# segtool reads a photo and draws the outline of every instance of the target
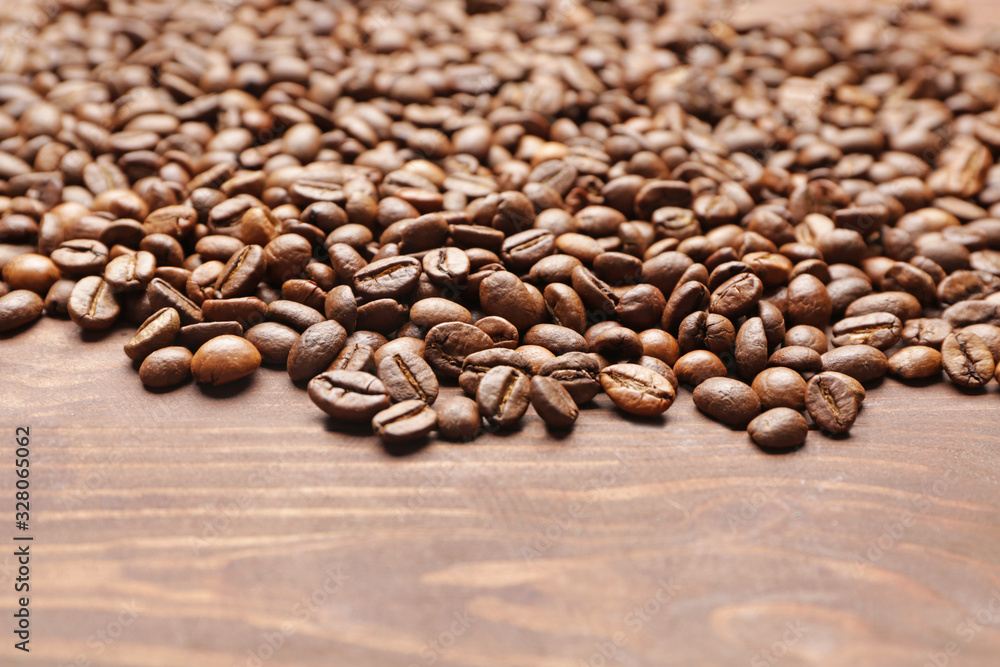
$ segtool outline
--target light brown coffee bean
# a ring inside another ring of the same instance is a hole
[[[239,380],[251,374],[261,365],[261,355],[249,341],[239,336],[225,335],[213,338],[200,347],[191,360],[191,371],[196,381],[217,386]]]

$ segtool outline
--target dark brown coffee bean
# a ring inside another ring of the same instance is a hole
[[[424,340],[426,345],[425,359],[440,377],[459,378],[465,359],[469,355],[492,347],[492,340],[480,329],[472,325],[456,322],[439,324],[429,330]]]
[[[25,253],[11,259],[3,265],[2,278],[7,283],[10,290],[24,289],[36,292],[40,295],[46,294],[52,285],[60,279],[60,271],[54,262],[48,257],[34,253]]]
[[[491,369],[498,366],[512,366],[526,375],[532,375],[533,371],[529,362],[522,354],[514,350],[501,348],[491,348],[469,354],[465,360],[459,380],[459,386],[468,394],[475,395],[483,376]]]
[[[334,243],[327,248],[330,258],[330,264],[340,282],[344,284],[349,284],[356,273],[364,268],[368,264],[357,250],[348,244],[340,243]]]
[[[656,287],[648,284],[640,284],[626,291],[621,297],[616,307],[616,314],[622,325],[638,331],[658,326],[661,320],[666,303],[664,296]]]
[[[375,352],[371,346],[364,344],[353,344],[345,346],[337,355],[326,371],[344,370],[351,371],[358,371],[371,374],[375,374],[376,369]]]
[[[323,411],[336,419],[352,422],[369,422],[377,413],[391,406],[390,399],[382,382],[376,376],[356,371],[337,370],[320,374],[310,380],[307,389],[310,399]]]
[[[642,416],[654,416],[664,413],[672,404],[676,395],[673,387],[665,377],[647,368],[634,364],[626,363],[608,366],[601,370],[598,377],[602,386],[615,406],[627,413]]]
[[[355,274],[353,279],[355,293],[369,300],[381,298],[404,298],[417,287],[422,269],[419,261],[410,257],[392,257],[381,260],[373,261]]]
[[[44,304],[41,297],[33,291],[20,289],[11,291],[0,297],[0,332],[6,332],[34,321],[39,318],[43,310]],[[73,300],[71,296],[71,304]]]
[[[536,376],[531,378],[530,385],[530,396],[531,402],[537,413],[550,428],[568,428],[574,424],[579,414],[579,409],[569,393],[560,382],[550,377]]]
[[[69,280],[57,280],[50,288],[45,296],[44,305],[46,314],[50,316],[60,316],[64,315],[68,316],[68,305],[72,290],[75,285],[75,281]]]
[[[423,358],[412,353],[395,353],[381,360],[378,366],[378,376],[385,386],[390,398],[395,402],[405,401],[415,399],[432,405],[437,398],[439,389],[438,380],[431,368]]]
[[[191,351],[184,347],[176,346],[162,348],[154,351],[142,361],[139,371],[140,382],[147,387],[157,389],[170,387],[183,383],[191,377],[192,373],[191,367],[193,356]]]
[[[290,233],[280,235],[268,243],[263,250],[267,278],[274,285],[280,285],[286,280],[299,277],[312,258],[312,246],[308,240],[299,234]]]
[[[78,281],[72,292],[68,306],[68,311],[73,322],[85,329],[96,330],[107,329],[114,323],[120,312],[120,308],[110,287],[100,276],[87,276]],[[154,305],[158,308],[163,305]]]
[[[641,366],[648,368],[658,373],[666,378],[674,388],[676,392],[679,388],[679,383],[672,369],[664,362],[654,357],[647,356],[643,356],[638,359],[636,363]]]
[[[833,344],[838,347],[846,345],[869,345],[883,351],[892,347],[900,340],[902,329],[902,323],[896,316],[889,313],[873,313],[866,315],[846,318],[835,324],[832,329],[833,339]]]
[[[50,255],[50,259],[65,276],[84,276],[102,274],[109,260],[109,252],[107,247],[98,241],[90,239],[76,239],[61,243]]]
[[[939,376],[942,368],[942,355],[938,350],[924,346],[911,346],[901,350],[888,359],[888,372],[893,375],[905,380],[910,380],[935,377]]]
[[[812,349],[821,354],[825,353],[829,348],[826,336],[822,329],[808,325],[799,325],[791,328],[786,332],[783,342],[784,347],[793,346],[800,346]]]
[[[459,248],[449,247],[432,250],[424,255],[422,262],[423,269],[429,279],[433,284],[441,286],[461,286],[466,284],[471,270],[471,265],[468,255]]]
[[[489,425],[495,428],[512,426],[520,420],[526,411],[530,397],[530,383],[527,375],[510,366],[498,366],[489,370],[482,378],[477,389],[476,400],[480,413]]]
[[[546,256],[532,266],[527,278],[537,284],[548,284],[557,282],[571,285],[571,276],[573,268],[583,265],[581,261],[575,257],[563,254]]]
[[[132,360],[142,360],[154,351],[172,344],[180,328],[180,318],[177,312],[170,308],[162,308],[140,325],[135,335],[124,347],[125,354]]]
[[[986,300],[969,300],[959,302],[950,306],[940,316],[956,328],[960,328],[976,324],[989,324],[1000,327],[1000,301]]]
[[[263,363],[284,366],[287,362],[289,352],[299,337],[299,333],[290,327],[276,322],[263,322],[252,327],[246,331],[245,336],[260,352]]]
[[[995,362],[1000,363],[1000,327],[988,324],[975,324],[963,328],[962,332],[974,334],[980,337],[990,350]]]
[[[735,354],[737,371],[741,377],[751,380],[766,368],[768,357],[768,345],[761,318],[754,317],[746,320],[737,334],[735,342]]]
[[[957,385],[968,388],[977,388],[989,383],[995,373],[996,365],[991,352],[985,342],[977,335],[963,331],[959,331],[948,336],[942,345],[941,350],[943,367],[951,380]]]
[[[372,427],[375,434],[385,442],[390,444],[408,442],[421,439],[430,434],[437,426],[437,413],[422,400],[404,400],[383,410],[375,415],[372,420]]]
[[[838,375],[824,372],[813,376],[807,384],[806,397],[806,408],[810,416],[820,429],[832,434],[846,433],[856,421],[860,402],[851,384]]]
[[[282,284],[281,289],[281,294],[283,298],[308,306],[319,312],[323,312],[325,302],[327,295],[327,291],[320,287],[317,283],[312,280],[300,279],[292,279]]]
[[[435,408],[438,416],[438,432],[441,437],[451,440],[466,442],[472,440],[479,433],[481,426],[481,418],[478,406],[474,400],[463,396],[453,396],[441,401]]]
[[[191,360],[191,372],[198,383],[210,383],[216,386],[239,380],[251,374],[261,365],[261,355],[249,341],[239,336],[225,335],[213,338],[200,347]]]
[[[229,299],[213,299],[203,302],[202,313],[205,321],[237,321],[247,329],[264,321],[268,315],[269,305],[257,297],[238,297]]]
[[[220,298],[232,298],[252,295],[265,274],[267,267],[263,247],[252,244],[246,246],[230,257],[214,286],[215,291]]]
[[[577,405],[581,405],[590,401],[599,393],[601,386],[598,379],[598,375],[601,369],[598,360],[593,355],[580,352],[570,352],[559,356],[548,359],[537,370],[536,374],[557,380],[566,388]],[[520,347],[518,351],[523,353]]]
[[[836,371],[850,376],[863,383],[877,379],[884,376],[888,369],[888,362],[884,353],[876,348],[866,345],[847,345],[829,351],[821,355],[823,371]]]
[[[706,380],[713,377],[723,377],[728,374],[725,366],[718,356],[706,350],[696,350],[682,355],[677,361],[673,368],[677,378],[681,383],[693,386],[698,386]]]
[[[855,300],[845,311],[845,316],[852,317],[881,312],[887,312],[894,315],[904,322],[921,316],[923,311],[919,301],[910,293],[897,291],[895,292],[885,292],[868,295]]]
[[[587,329],[587,317],[586,310],[578,294],[570,286],[560,283],[552,283],[545,286],[543,294],[548,312],[554,324],[568,328],[582,334]]]
[[[501,257],[504,263],[512,272],[526,272],[538,261],[544,257],[552,254],[555,250],[555,235],[544,229],[531,229],[509,236],[503,243],[501,247]]]
[[[730,320],[724,316],[703,311],[697,311],[686,317],[680,324],[678,331],[678,341],[680,352],[685,353],[699,349],[707,349],[717,354],[726,354],[736,339],[736,332]]]
[[[527,345],[537,345],[549,350],[557,356],[571,352],[588,352],[588,343],[584,337],[575,331],[566,327],[552,324],[539,324],[530,328],[523,337],[523,343]]]
[[[336,321],[344,327],[346,331],[351,332],[355,331],[357,320],[357,301],[350,287],[345,284],[331,289],[328,293],[324,303],[324,312],[327,319]]]
[[[203,321],[204,316],[201,309],[186,296],[161,278],[154,278],[149,284],[146,291],[150,304],[155,309],[169,307],[177,310],[183,325],[193,324]]]
[[[607,317],[613,317],[618,302],[618,298],[607,284],[598,278],[589,270],[581,265],[573,269],[571,273],[571,280],[573,289],[580,297],[585,306],[591,311],[602,314]]]
[[[333,360],[346,343],[347,334],[344,328],[337,322],[330,320],[313,325],[304,331],[292,347],[287,358],[287,368],[289,376],[294,382],[311,379],[328,368]]]
[[[784,407],[778,407],[767,410],[752,420],[747,427],[748,433],[754,442],[764,449],[773,450],[782,450],[796,448],[804,442],[808,432],[808,424],[806,420],[798,411]]]
[[[479,291],[480,302],[484,311],[489,315],[502,317],[511,322],[522,334],[537,323],[534,304],[531,296],[524,283],[515,274],[505,271],[497,271],[485,277],[480,284]]]
[[[712,377],[697,385],[692,396],[697,408],[714,419],[730,426],[744,427],[761,412],[761,403],[756,393],[747,385],[739,381],[723,377]]]
[[[179,330],[176,340],[177,344],[192,350],[196,350],[209,340],[222,335],[234,335],[239,336],[243,334],[243,326],[237,322],[209,322],[207,323],[198,323],[182,326]]]
[[[400,336],[391,341],[384,342],[377,348],[374,355],[374,359],[376,367],[385,359],[396,354],[411,353],[423,358],[425,358],[426,350],[426,344],[422,339]]]
[[[825,286],[821,281],[809,274],[803,274],[794,278],[788,285],[787,305],[787,322],[793,326],[800,325],[809,325],[822,329],[826,327],[829,322],[832,312],[832,302]]]
[[[763,293],[763,285],[758,277],[749,273],[736,275],[724,283],[711,294],[710,311],[734,320],[747,314],[755,308]]]
[[[589,347],[589,351],[598,354],[607,359],[614,360],[635,361],[643,354],[642,341],[634,331],[620,326],[612,326],[597,335]]]
[[[472,324],[472,316],[468,309],[461,305],[447,299],[435,297],[418,300],[410,307],[409,314],[411,320],[419,326],[429,329],[439,324],[453,321]]]
[[[783,407],[799,410],[804,408],[806,388],[806,383],[798,372],[786,367],[771,367],[763,370],[755,377],[751,386],[759,397],[763,411],[778,407]]]
[[[901,332],[902,341],[909,345],[923,345],[938,349],[953,329],[952,325],[943,319],[929,318],[916,318],[908,321],[904,326]]]
[[[485,332],[492,340],[495,347],[514,349],[517,347],[519,340],[517,329],[508,321],[503,318],[494,316],[487,316],[476,321],[475,326]]]
[[[689,281],[678,286],[671,295],[666,304],[661,321],[661,328],[670,333],[677,333],[681,322],[692,313],[705,310],[709,306],[710,294],[707,287],[699,282]],[[730,293],[735,293],[738,287],[733,287]]]
[[[813,349],[801,346],[788,346],[775,351],[768,360],[768,367],[783,367],[791,369],[799,373],[812,373],[819,372],[822,367],[822,361],[820,353]]]

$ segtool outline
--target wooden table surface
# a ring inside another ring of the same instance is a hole
[[[14,428],[31,428],[31,654],[13,650],[14,548],[0,549],[0,665],[171,667],[281,665],[540,667],[707,665],[995,666],[1000,663],[1000,396],[995,382],[984,394],[964,394],[945,381],[911,388],[889,379],[873,387],[850,438],[832,439],[810,432],[805,448],[782,457],[760,453],[746,436],[699,416],[686,389],[662,420],[624,420],[602,395],[567,438],[551,437],[532,412],[521,429],[460,445],[436,443],[415,452],[388,452],[360,430],[340,430],[280,370],[264,369],[239,386],[212,390],[189,384],[166,394],[144,390],[122,349],[128,329],[87,336],[67,321],[44,319],[25,331],[0,337],[0,397],[2,541],[13,537]],[[975,16],[998,15],[980,0]]]

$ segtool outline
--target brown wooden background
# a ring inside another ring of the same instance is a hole
[[[91,665],[160,667],[276,665],[581,667],[606,665],[951,665],[991,667],[1000,663],[1000,397],[996,383],[984,394],[964,394],[945,382],[914,388],[888,380],[872,390],[850,438],[832,440],[811,432],[804,449],[782,457],[759,453],[746,436],[700,417],[685,390],[663,420],[624,421],[603,398],[583,414],[571,437],[551,438],[532,412],[520,431],[483,438],[470,445],[436,444],[402,457],[358,431],[339,432],[280,371],[266,369],[234,390],[207,390],[191,384],[161,395],[145,391],[121,350],[129,331],[86,336],[66,321],[43,320],[24,332],[0,337],[0,539],[6,544],[13,532],[14,428],[30,425],[32,440],[32,651],[29,657],[12,650],[13,548],[0,547],[0,665]],[[746,11],[767,14],[782,4],[754,2]],[[980,19],[1000,14],[980,0],[973,14]]]

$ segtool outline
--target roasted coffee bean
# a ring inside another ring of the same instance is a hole
[[[768,357],[768,345],[761,318],[754,317],[746,320],[737,334],[735,344],[735,354],[737,371],[741,377],[751,380],[766,368]]]
[[[941,351],[943,367],[950,379],[957,385],[968,388],[977,388],[989,383],[995,373],[996,365],[990,350],[984,341],[976,334],[963,331],[959,331],[949,335],[942,344]]]
[[[410,307],[409,312],[410,319],[419,326],[429,329],[439,324],[452,321],[472,324],[472,316],[468,309],[461,305],[447,299],[435,297],[418,300]]]
[[[673,387],[665,377],[645,367],[629,363],[610,365],[601,370],[598,376],[601,384],[611,401],[622,411],[639,416],[655,416],[663,413],[672,405],[676,394]]]
[[[175,346],[156,349],[144,359],[139,370],[139,377],[142,384],[149,388],[160,389],[178,385],[188,380],[192,375],[192,363],[193,353],[185,347]]]
[[[598,379],[598,375],[601,369],[598,360],[593,355],[580,352],[570,352],[545,361],[537,371],[538,375],[549,377],[558,381],[566,388],[577,405],[581,405],[590,401],[600,392],[601,385]],[[520,347],[518,351],[524,354]]]
[[[50,316],[60,316],[64,315],[68,316],[68,304],[72,291],[75,286],[75,281],[62,279],[55,282],[50,288],[45,296],[44,305],[46,314]]]
[[[540,376],[531,377],[530,386],[530,397],[531,403],[537,413],[550,428],[568,428],[574,424],[579,414],[577,406],[567,389],[558,381],[550,377]]]
[[[214,288],[219,298],[232,298],[252,295],[265,274],[267,267],[263,247],[252,244],[244,247],[230,258],[216,281]]]
[[[511,270],[517,272],[523,272],[528,270],[538,261],[544,257],[552,254],[555,250],[555,236],[552,232],[542,229],[530,229],[513,235],[505,239],[501,247],[501,257],[505,265]]]
[[[184,292],[192,302],[200,307],[206,300],[219,297],[215,291],[214,286],[219,276],[224,268],[224,264],[218,261],[210,261],[197,266],[191,273],[186,283]]]
[[[905,380],[910,380],[935,377],[939,376],[942,369],[942,353],[933,348],[924,346],[911,346],[901,350],[888,359],[888,373]]]
[[[463,396],[452,396],[439,402],[435,408],[438,418],[438,432],[441,437],[451,440],[467,442],[475,438],[481,427],[481,417],[477,403],[473,399]]]
[[[768,367],[783,367],[791,369],[799,373],[812,373],[819,372],[822,367],[822,359],[820,353],[811,348],[800,346],[788,346],[775,351],[768,360]]]
[[[341,325],[331,320],[313,325],[306,329],[290,349],[287,359],[287,370],[290,378],[294,381],[301,381],[311,379],[328,368],[335,357],[346,344],[347,333]]]
[[[424,341],[416,338],[400,336],[390,341],[384,342],[375,350],[374,357],[376,368],[384,359],[396,354],[411,353],[423,358],[426,353],[426,345]],[[374,346],[373,342],[367,344]]]
[[[382,382],[376,377],[367,373],[355,371],[338,370],[323,373],[312,378],[307,387],[309,397],[320,409],[336,419],[352,422],[368,422],[377,414],[391,406],[390,399]]]
[[[706,350],[696,350],[682,355],[673,366],[677,379],[683,384],[696,387],[708,379],[714,377],[724,377],[728,374],[726,367],[717,355]]]
[[[383,298],[390,298],[397,299],[404,298],[412,292],[417,286],[422,269],[419,261],[410,257],[392,257],[374,261],[354,274],[353,281],[355,293],[368,300]]]
[[[261,365],[261,356],[257,349],[245,338],[231,335],[223,335],[211,339],[201,346],[191,359],[191,372],[198,383],[210,383],[216,386],[239,380],[253,373]]]
[[[364,344],[353,344],[344,346],[327,369],[327,371],[343,370],[352,371],[358,371],[371,374],[375,374],[376,369],[375,352],[371,346]]]
[[[154,351],[172,344],[180,329],[180,318],[177,312],[170,308],[162,308],[141,324],[133,337],[124,347],[125,354],[132,360],[142,360]]]
[[[846,317],[853,317],[875,313],[886,312],[893,314],[904,322],[921,316],[922,308],[919,301],[912,295],[906,292],[883,292],[861,297],[849,305],[845,312]]]
[[[783,346],[787,347],[792,346],[800,346],[810,348],[821,354],[825,353],[829,348],[826,336],[822,329],[808,325],[797,325],[787,330],[783,342]]]
[[[1000,327],[988,324],[975,324],[963,328],[962,331],[968,334],[974,334],[980,337],[990,350],[995,362],[1000,363]]]
[[[381,360],[378,366],[377,375],[384,385],[391,399],[395,402],[407,401],[413,399],[422,401],[429,405],[434,403],[438,396],[439,386],[437,378],[431,368],[423,358],[412,353],[403,352],[394,354]]]
[[[295,329],[277,322],[263,322],[250,328],[245,332],[245,336],[260,352],[263,363],[282,366],[286,364],[289,352],[299,337],[299,333]]]
[[[598,354],[607,359],[614,360],[635,361],[643,354],[643,345],[638,335],[630,329],[619,326],[612,326],[598,334],[589,346],[589,351]]]
[[[107,247],[98,241],[90,239],[74,239],[60,244],[50,255],[51,261],[56,265],[63,275],[75,277],[102,274],[109,260],[109,252]]]
[[[851,303],[862,297],[869,295],[872,291],[872,284],[867,278],[855,277],[848,277],[840,279],[833,280],[825,286],[832,303],[832,313],[836,316],[841,316]]]
[[[712,377],[697,385],[692,395],[695,404],[698,409],[714,419],[730,426],[746,427],[761,411],[761,403],[756,393],[747,385],[739,381],[723,377]]]
[[[458,378],[467,356],[492,347],[492,340],[480,329],[472,325],[456,322],[451,322],[438,325],[430,329],[424,339],[426,346],[425,358],[437,375],[444,377]]]
[[[947,337],[953,330],[953,326],[943,319],[931,318],[916,318],[908,321],[903,327],[901,334],[902,341],[909,345],[923,345],[938,349]]]
[[[275,238],[264,247],[263,254],[266,265],[266,276],[273,285],[280,285],[286,280],[299,277],[312,257],[312,246],[308,240],[299,234],[287,233]]]
[[[763,410],[768,410],[778,407],[784,407],[799,410],[804,409],[806,383],[798,372],[786,367],[771,367],[763,370],[754,378],[751,387],[757,394]]]
[[[2,278],[7,283],[10,290],[29,290],[41,295],[46,294],[53,284],[60,279],[60,270],[52,260],[48,257],[34,253],[24,253],[13,258],[3,265]]]
[[[693,313],[705,310],[709,305],[710,294],[707,287],[698,281],[689,281],[678,286],[671,295],[665,306],[661,320],[661,328],[672,334],[678,332],[679,327],[683,320]],[[735,287],[729,293],[735,292]],[[713,315],[717,311],[713,309]],[[728,316],[721,312],[723,316]]]
[[[268,315],[269,305],[257,297],[237,297],[228,299],[213,299],[205,301],[202,306],[202,314],[205,321],[235,321],[239,322],[247,329],[264,321]]]
[[[666,303],[664,296],[656,287],[646,284],[639,284],[622,294],[616,307],[616,314],[622,325],[637,331],[641,331],[656,326],[660,323]]]
[[[303,304],[288,300],[277,300],[267,305],[266,316],[276,322],[284,324],[300,332],[315,324],[325,321],[325,316],[313,308]]]
[[[291,279],[282,284],[281,289],[281,294],[283,298],[308,306],[319,312],[323,312],[325,302],[327,295],[327,291],[320,287],[317,283],[312,280],[302,279]]]
[[[471,270],[471,265],[468,255],[459,248],[448,247],[432,250],[424,255],[422,262],[423,269],[432,283],[442,286],[461,286],[466,284]]]
[[[710,311],[724,316],[732,320],[739,318],[751,312],[759,301],[763,293],[763,285],[759,278],[751,273],[743,273],[730,278],[711,294]]]
[[[196,323],[180,327],[176,340],[177,344],[194,351],[201,347],[204,343],[213,338],[224,335],[243,335],[243,326],[238,322],[218,322]]]
[[[639,333],[639,338],[643,345],[643,354],[657,358],[672,366],[680,356],[680,349],[676,339],[668,333],[658,329],[647,329]]]
[[[99,330],[106,329],[113,325],[120,312],[120,307],[109,285],[100,276],[86,276],[77,282],[71,294],[68,306],[68,312],[74,323],[83,328],[93,330]],[[163,306],[159,304],[151,304],[158,308]]]
[[[155,278],[148,284],[146,292],[150,305],[155,309],[166,307],[173,308],[178,311],[183,325],[193,324],[203,321],[204,317],[201,309],[187,297],[175,288],[160,278]]]
[[[0,332],[6,332],[34,321],[39,318],[43,310],[44,304],[41,297],[33,291],[21,289],[11,291],[0,297]],[[77,299],[77,317],[81,316],[80,307],[85,305],[82,293]],[[89,308],[83,311],[84,315],[88,312]]]
[[[736,332],[731,321],[724,316],[703,311],[699,311],[691,314],[682,321],[678,329],[678,336],[677,341],[681,352],[685,353],[698,349],[707,349],[716,354],[723,354],[727,353],[736,340]]]
[[[526,411],[530,398],[530,382],[527,375],[510,366],[498,366],[489,370],[482,378],[477,389],[476,400],[480,413],[489,425],[495,428],[512,426],[520,420]]]
[[[823,372],[814,376],[807,382],[806,399],[806,408],[810,416],[820,429],[832,434],[846,433],[854,424],[857,418],[860,401],[850,383],[836,374]]]
[[[785,407],[776,407],[765,411],[750,422],[747,427],[748,433],[753,441],[761,447],[768,450],[783,450],[795,448],[803,443],[808,433],[808,423],[799,411]]]
[[[833,309],[832,301],[824,284],[812,275],[803,274],[794,278],[788,285],[787,302],[787,322],[793,326],[802,325],[808,325],[823,329],[828,325]]]
[[[665,377],[675,389],[675,393],[679,388],[679,383],[672,369],[664,362],[654,357],[647,356],[643,356],[638,359],[636,363],[641,366],[645,367]]]
[[[884,353],[873,347],[866,345],[847,345],[829,351],[821,355],[822,371],[836,371],[850,376],[863,383],[877,379],[884,376],[888,369],[888,362]]]
[[[512,323],[522,334],[537,323],[534,304],[531,296],[524,283],[515,274],[505,271],[497,271],[485,277],[480,284],[479,291],[479,300],[486,315],[502,317]]]
[[[570,286],[560,283],[552,283],[545,286],[543,294],[547,310],[554,324],[568,328],[582,334],[587,329],[587,317],[586,310],[578,294]]]
[[[527,345],[537,345],[549,350],[556,356],[572,352],[588,352],[588,344],[584,336],[569,328],[552,324],[539,324],[532,327],[524,334],[523,343]]]
[[[960,328],[976,324],[989,324],[1000,327],[1000,301],[982,300],[969,300],[956,303],[949,307],[940,316],[955,327]]]
[[[580,297],[585,306],[590,310],[608,317],[613,317],[619,299],[608,285],[584,266],[576,266],[571,273],[572,287]]]
[[[492,339],[494,347],[513,349],[517,347],[519,340],[517,329],[508,321],[503,318],[494,316],[487,316],[476,321],[475,326],[481,329]]]
[[[345,285],[341,285],[333,288],[329,291],[324,303],[324,312],[327,319],[336,321],[344,327],[346,331],[351,332],[355,330],[357,322],[357,301],[350,287]]]
[[[437,414],[426,402],[419,400],[405,400],[383,410],[375,415],[372,420],[372,427],[375,434],[385,442],[390,444],[408,442],[426,437],[437,427]]]
[[[459,385],[467,394],[475,395],[482,377],[491,369],[498,366],[510,366],[529,376],[533,374],[533,370],[529,362],[521,353],[514,350],[502,348],[491,348],[469,354],[465,359],[459,379]]]
[[[846,318],[835,324],[832,329],[834,346],[854,345],[858,344],[869,345],[883,351],[895,345],[901,339],[902,323],[897,316],[888,313],[873,313],[866,315]]]

